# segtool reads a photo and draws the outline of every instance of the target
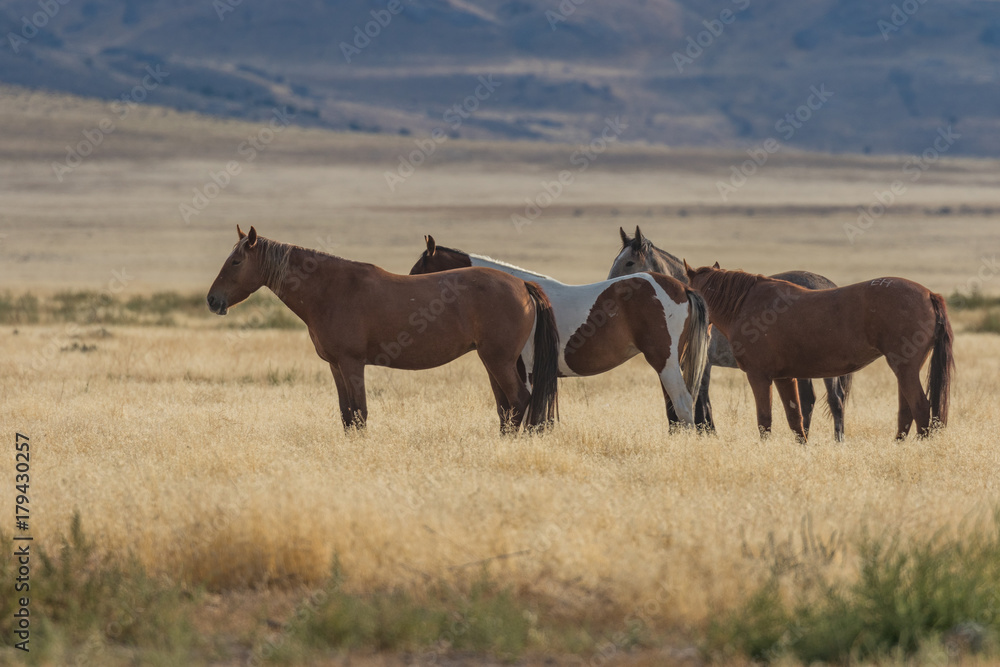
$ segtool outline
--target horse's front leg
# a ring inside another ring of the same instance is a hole
[[[363,362],[349,360],[338,364],[330,364],[337,388],[342,420],[345,430],[355,429],[360,430],[365,429],[367,418],[367,409]]]
[[[769,436],[771,429],[772,416],[771,391],[771,379],[764,376],[754,375],[748,374],[748,379],[755,399],[758,427],[761,439],[765,439]]]
[[[797,441],[801,444],[805,444],[807,440],[803,422],[803,418],[797,380],[793,378],[776,380],[774,382],[786,414],[786,418],[791,429],[796,433]]]
[[[807,378],[800,378],[796,380],[799,399],[798,403],[800,406],[804,431],[807,437],[810,430],[812,418],[816,401],[816,397],[813,385],[812,380]]]

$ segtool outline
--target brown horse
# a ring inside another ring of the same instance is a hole
[[[608,275],[609,279],[642,271],[665,273],[684,283],[688,282],[682,261],[668,252],[657,247],[645,236],[637,225],[634,238],[630,238],[624,229],[620,228],[622,247],[615,259]],[[701,387],[696,400],[696,423],[712,433],[715,429],[709,392],[712,367],[738,368],[729,342],[724,335],[713,335]],[[837,378],[824,378],[827,394],[827,404],[834,423],[834,436],[837,441],[844,441],[844,428],[845,408],[852,384],[852,376],[848,374]],[[770,276],[810,289],[822,289],[837,288],[836,284],[824,276],[806,271],[794,270]],[[797,382],[800,395],[804,426],[807,436],[809,432],[816,398],[811,380],[807,378],[798,378]]]
[[[951,378],[954,370],[952,330],[943,297],[910,280],[892,277],[880,278],[835,289],[809,290],[786,281],[715,267],[692,268],[683,262],[690,284],[706,298],[712,323],[730,340],[739,368],[746,373],[755,398],[759,430],[765,438],[771,427],[771,382],[776,386],[790,426],[802,443],[805,439],[796,378],[821,378],[842,376],[857,371],[884,355],[898,381],[898,440],[906,437],[915,419],[919,437],[927,436],[933,426],[946,426]],[[932,350],[927,394],[920,385],[920,370]]]
[[[640,353],[657,373],[667,405],[676,407],[676,414],[669,417],[670,426],[678,422],[689,424],[694,422],[692,395],[700,385],[710,339],[706,305],[701,296],[678,281],[664,275],[644,273],[587,285],[570,285],[490,258],[436,245],[433,237],[425,236],[427,247],[411,270],[411,275],[424,274],[464,267],[488,267],[540,284],[551,301],[560,338],[559,375],[565,377],[591,376],[611,370]],[[530,355],[530,346],[524,353]]]
[[[501,433],[516,432],[523,421],[532,428],[553,422],[557,397],[558,339],[550,302],[538,286],[491,269],[471,269],[418,277],[394,275],[374,266],[259,237],[253,227],[245,234],[238,228],[239,239],[206,297],[211,310],[221,315],[261,287],[266,285],[305,323],[319,357],[330,364],[339,395],[341,415],[345,429],[365,427],[367,416],[364,371],[366,364],[413,370],[438,367],[475,349],[488,372],[501,422]],[[519,376],[517,364],[528,339],[533,340],[533,387],[531,392]]]

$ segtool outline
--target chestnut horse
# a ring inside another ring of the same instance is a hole
[[[246,235],[237,227],[239,238],[206,297],[211,310],[221,315],[265,285],[305,323],[319,357],[330,364],[338,392],[344,429],[363,428],[368,418],[364,374],[366,364],[412,370],[436,368],[475,349],[489,374],[503,433],[516,432],[523,420],[529,427],[543,426],[553,422],[557,397],[557,365],[558,341],[551,305],[539,286],[490,269],[454,271],[433,276],[410,277],[391,274],[378,267],[259,237],[252,226]],[[519,377],[518,364],[528,339],[533,341],[533,390]]]
[[[620,227],[622,246],[607,277],[611,278],[643,271],[665,273],[684,283],[688,282],[681,259],[655,246],[637,227],[633,239]],[[712,367],[738,368],[728,339],[722,335],[713,335],[701,387],[696,402],[696,423],[709,431],[715,430],[709,393]],[[837,441],[844,441],[844,414],[852,383],[852,376],[848,374],[837,378],[824,378],[827,392],[827,404],[834,423],[834,436]],[[806,271],[797,270],[777,274],[770,277],[788,281],[809,289],[828,289],[838,286],[824,276]],[[811,379],[799,377],[798,382],[805,432],[809,432],[816,398]]]
[[[565,377],[589,376],[609,371],[641,352],[658,375],[662,390],[668,405],[672,402],[681,421],[692,425],[694,420],[692,395],[700,385],[709,342],[708,322],[705,302],[699,295],[672,278],[659,274],[643,274],[586,285],[567,285],[550,278],[486,257],[435,245],[433,237],[425,236],[427,247],[411,270],[411,275],[430,273],[464,267],[485,267],[498,269],[520,279],[538,282],[551,301],[561,344],[559,355],[559,375]]]
[[[771,383],[776,385],[789,425],[803,443],[805,438],[796,379],[842,376],[859,370],[884,355],[898,382],[898,440],[906,437],[915,419],[919,438],[928,435],[931,428],[947,424],[950,384],[954,368],[952,331],[943,297],[914,282],[896,277],[879,278],[835,289],[809,290],[784,280],[714,267],[693,268],[683,263],[691,285],[706,298],[712,324],[730,340],[739,367],[746,373],[756,401],[758,427],[763,438],[771,429]],[[928,389],[925,395],[920,382],[920,369],[931,352]]]

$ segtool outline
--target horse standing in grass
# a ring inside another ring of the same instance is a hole
[[[842,376],[859,370],[884,355],[898,382],[898,420],[897,439],[904,439],[916,420],[918,437],[927,436],[933,426],[947,424],[950,387],[954,367],[952,331],[943,297],[914,282],[896,277],[879,278],[835,289],[809,290],[783,280],[713,267],[694,269],[683,263],[691,285],[703,295],[708,304],[712,324],[730,340],[739,367],[746,373],[756,401],[758,427],[763,438],[771,429],[771,383],[776,385],[789,425],[803,443],[806,439],[796,379]],[[922,390],[919,374],[927,356],[931,355],[928,390]]]
[[[558,340],[550,302],[537,285],[491,269],[473,269],[419,277],[394,275],[374,266],[259,237],[252,226],[246,235],[237,227],[239,238],[206,297],[211,310],[221,315],[264,285],[269,287],[306,325],[319,357],[330,364],[338,392],[344,429],[364,428],[368,416],[364,376],[366,364],[413,370],[438,367],[475,349],[488,372],[501,422],[501,433],[516,432],[523,421],[532,428],[553,422],[557,397],[557,366]],[[530,361],[534,388],[530,391],[517,372],[522,351],[530,339],[534,353]]]
[[[425,236],[426,249],[411,270],[411,275],[431,273],[465,267],[486,267],[503,271],[522,280],[534,281],[541,285],[552,304],[561,344],[559,355],[559,374],[564,377],[589,376],[609,371],[641,352],[657,373],[667,405],[673,404],[681,421],[691,425],[694,421],[692,395],[700,385],[709,342],[709,333],[706,306],[701,296],[668,276],[657,274],[642,274],[586,285],[566,285],[551,278],[485,257],[435,245],[433,237]],[[524,352],[530,358],[530,348]]]
[[[644,237],[637,225],[634,239],[630,238],[621,227],[622,248],[614,261],[608,277],[612,278],[642,271],[665,273],[687,284],[688,279],[680,259],[654,245],[649,239]],[[696,423],[710,431],[715,429],[709,394],[712,365],[737,369],[737,363],[727,337],[713,334],[707,363],[696,403]],[[823,378],[827,391],[827,403],[834,422],[834,434],[837,441],[844,441],[844,413],[852,382],[852,376],[848,374],[835,378]],[[806,271],[791,271],[771,276],[813,290],[835,288],[836,284],[823,276]],[[811,379],[799,378],[798,382],[805,432],[809,431],[816,398]]]

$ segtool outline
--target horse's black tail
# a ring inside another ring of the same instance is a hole
[[[552,425],[556,418],[558,403],[558,374],[559,340],[558,331],[551,303],[538,284],[531,282],[525,282],[529,294],[535,306],[536,322],[533,349],[532,388],[531,395],[525,414],[525,424],[529,427],[540,426],[544,429]]]
[[[928,388],[928,396],[931,406],[931,416],[932,424],[946,425],[948,419],[950,388],[955,366],[953,352],[954,335],[948,318],[944,298],[939,294],[931,294],[931,301],[935,316],[934,346],[930,364]]]

